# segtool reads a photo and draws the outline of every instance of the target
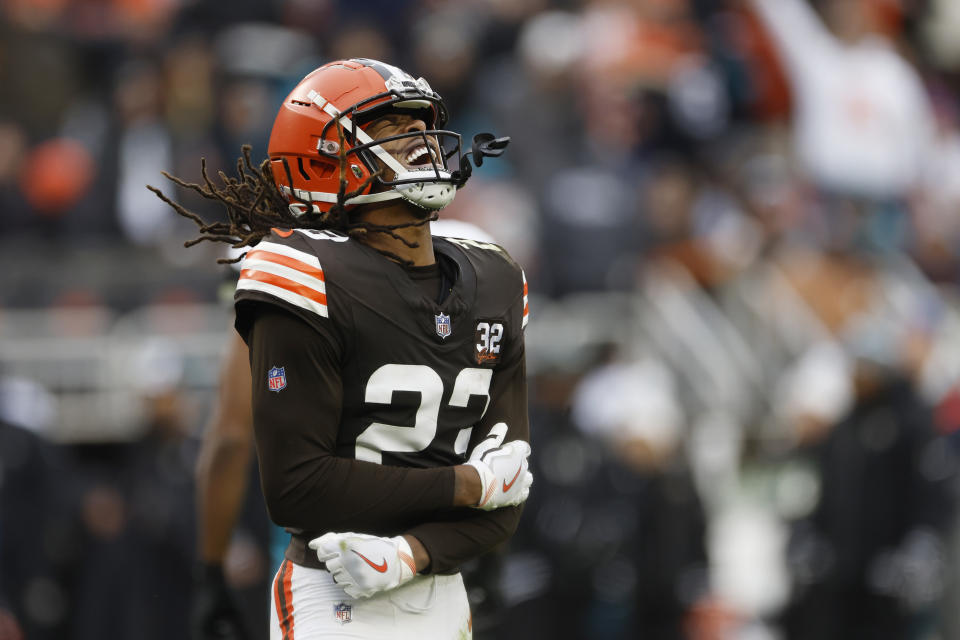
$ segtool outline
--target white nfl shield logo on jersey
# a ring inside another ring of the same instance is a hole
[[[351,622],[352,618],[352,606],[342,602],[334,606],[335,616],[338,622],[342,625]]]
[[[268,372],[268,387],[270,391],[278,392],[284,389],[287,383],[285,375],[285,368],[274,366]]]
[[[441,312],[441,313],[435,316],[436,327],[436,331],[439,336],[444,339],[450,335],[452,330],[451,327],[450,316],[446,315]]]

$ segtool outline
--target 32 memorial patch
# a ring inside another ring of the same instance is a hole
[[[477,364],[494,365],[499,361],[502,349],[502,341],[504,334],[504,323],[494,320],[479,320],[476,325],[475,336],[475,356]]]

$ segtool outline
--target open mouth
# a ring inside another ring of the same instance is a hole
[[[433,163],[442,168],[442,164],[435,149],[424,144],[419,144],[410,150],[402,160],[407,167],[416,170],[422,170],[428,168],[433,168]]]

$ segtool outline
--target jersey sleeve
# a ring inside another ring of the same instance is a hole
[[[444,573],[453,571],[468,560],[491,550],[510,538],[518,526],[523,509],[523,505],[488,511],[469,509],[457,509],[447,513],[441,518],[415,526],[406,532],[418,538],[431,556],[430,573]],[[519,274],[522,279],[522,295],[518,295],[511,309],[511,324],[518,328],[513,331],[504,360],[494,373],[491,385],[491,399],[489,408],[471,434],[468,454],[480,443],[493,433],[503,434],[502,443],[518,439],[529,442],[528,398],[525,361],[524,330],[528,313],[526,280],[521,270]]]
[[[244,256],[235,294],[236,328],[246,341],[255,312],[250,310],[258,304],[268,304],[284,309],[301,319],[324,336],[337,350],[342,349],[345,319],[342,314],[330,313],[337,308],[328,298],[327,274],[320,258],[306,243],[303,234],[275,229]]]
[[[335,456],[343,392],[338,352],[325,336],[288,311],[274,305],[260,304],[249,309],[251,327],[248,341],[250,348],[254,429],[264,497],[271,519],[279,525],[308,532],[358,531],[381,535],[421,522],[453,504],[454,474],[452,467],[425,469],[389,466]]]

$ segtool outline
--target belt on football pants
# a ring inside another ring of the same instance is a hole
[[[298,565],[313,569],[327,570],[325,564],[317,559],[316,552],[307,546],[310,540],[317,536],[305,536],[297,534],[291,534],[290,542],[285,550],[284,557],[288,560]]]

